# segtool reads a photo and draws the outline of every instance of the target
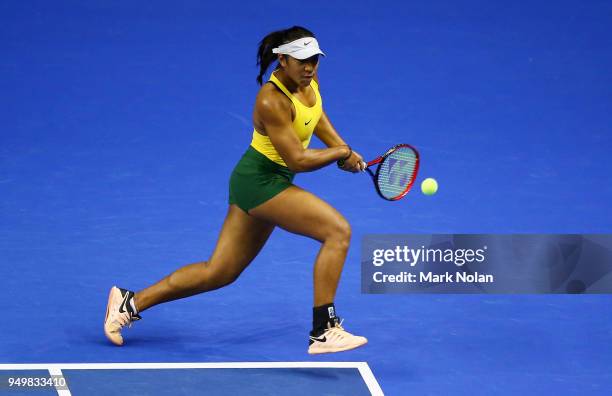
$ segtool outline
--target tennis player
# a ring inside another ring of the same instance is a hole
[[[295,27],[270,33],[260,43],[256,59],[260,69],[257,81],[262,86],[256,98],[253,116],[254,129],[251,143],[231,174],[229,186],[229,208],[214,251],[209,260],[184,266],[150,287],[136,293],[116,287],[111,287],[104,325],[105,335],[116,345],[123,345],[122,328],[141,318],[139,313],[155,305],[220,288],[234,282],[261,250],[276,226],[290,232],[312,238],[320,242],[321,246],[314,265],[314,293],[313,326],[310,333],[308,353],[315,354],[349,350],[367,344],[367,339],[347,332],[342,326],[335,309],[334,299],[351,238],[351,229],[346,219],[335,209],[323,200],[293,184],[295,173],[314,171],[343,159],[343,171],[356,172],[364,170],[366,165],[360,155],[352,150],[340,136],[323,110],[317,75],[320,55],[324,55],[313,33],[302,27]],[[328,148],[323,149],[308,149],[313,132]],[[262,85],[262,78],[270,66],[276,62],[276,66],[267,83]]]

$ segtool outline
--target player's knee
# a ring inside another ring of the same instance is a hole
[[[216,266],[213,268],[209,268],[207,276],[206,282],[216,288],[224,287],[234,282],[238,278],[239,274],[232,271],[227,270],[228,266]]]
[[[217,286],[220,287],[224,287],[229,285],[236,281],[238,279],[238,275],[230,274],[223,274],[225,275],[220,276],[217,281]]]
[[[343,219],[340,226],[340,234],[343,239],[344,240],[348,243],[349,243],[352,235],[352,230],[350,225],[347,221]]]
[[[350,225],[344,218],[340,218],[334,222],[330,232],[328,236],[328,240],[332,241],[340,247],[348,249],[350,243],[351,235],[352,231]]]

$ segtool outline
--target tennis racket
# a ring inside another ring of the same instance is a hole
[[[377,192],[381,198],[391,201],[396,201],[404,197],[411,189],[415,181],[419,166],[419,153],[415,148],[407,144],[399,144],[394,146],[382,155],[368,162],[365,169],[372,178]],[[378,164],[374,172],[371,167]],[[337,164],[342,167],[342,161]]]

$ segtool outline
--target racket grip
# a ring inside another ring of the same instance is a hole
[[[338,160],[337,162],[337,166],[340,168],[342,168],[344,165],[345,160]],[[362,161],[363,167],[362,171],[366,171],[368,167],[368,164],[366,162]]]

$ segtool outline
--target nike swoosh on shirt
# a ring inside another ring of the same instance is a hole
[[[305,122],[305,125],[308,125],[312,120],[312,119],[307,122]]]

